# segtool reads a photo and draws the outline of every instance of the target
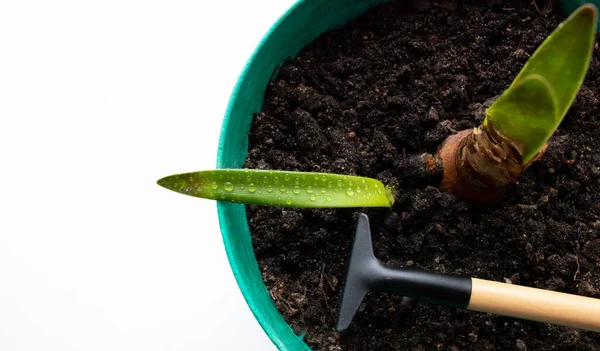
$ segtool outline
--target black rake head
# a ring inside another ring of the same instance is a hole
[[[348,329],[365,295],[370,292],[388,292],[411,297],[432,303],[459,308],[466,308],[469,302],[471,291],[471,278],[469,277],[432,273],[417,269],[407,268],[392,268],[383,264],[374,256],[370,228],[369,219],[366,214],[360,213],[358,217],[353,244],[345,281],[338,309],[338,318],[335,329],[340,332]]]

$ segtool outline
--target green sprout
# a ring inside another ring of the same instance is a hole
[[[535,157],[555,131],[565,116],[582,84],[590,62],[595,39],[595,31],[597,19],[597,10],[594,5],[588,4],[580,7],[565,20],[541,45],[534,53],[510,86],[489,108],[483,125],[507,136],[512,140],[512,145],[521,153],[521,163],[526,164]]]
[[[365,177],[324,173],[244,169],[219,169],[171,175],[160,179],[156,183],[166,188],[183,194],[201,198],[238,203],[285,207],[310,208],[371,207],[390,207],[394,204],[393,189],[389,186],[385,186],[378,180]]]
[[[563,120],[582,84],[590,63],[595,39],[595,31],[597,20],[597,8],[590,3],[580,7],[555,29],[533,54],[509,87],[486,111],[486,117],[482,125],[472,129],[462,130],[448,137],[437,151],[437,155],[442,160],[443,172],[441,187],[447,191],[471,201],[485,203],[497,198],[534,162],[542,157],[548,141]]]

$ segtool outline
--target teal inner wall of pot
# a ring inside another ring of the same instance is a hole
[[[295,57],[301,49],[326,30],[341,26],[373,6],[390,0],[300,0],[276,22],[265,36],[251,57],[239,78],[231,97],[225,114],[218,148],[217,168],[242,168],[248,150],[248,134],[253,115],[261,110],[267,84],[279,67],[289,57]],[[279,350],[310,350],[301,337],[296,335],[277,310],[263,282],[257,261],[254,254],[244,205],[218,202],[217,206],[220,226],[229,262],[240,289],[252,312],[268,336]],[[581,1],[567,2],[566,10],[570,13]]]

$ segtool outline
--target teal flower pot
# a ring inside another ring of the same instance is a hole
[[[225,114],[218,148],[217,168],[241,168],[244,163],[248,147],[248,134],[253,115],[260,111],[267,83],[274,77],[278,69],[288,57],[295,57],[300,50],[325,31],[343,25],[374,6],[390,0],[299,0],[270,29],[252,55],[237,82]],[[220,226],[226,251],[232,270],[243,295],[252,312],[268,336],[279,350],[310,350],[301,336],[297,336],[278,311],[263,282],[257,261],[254,254],[244,205],[218,202],[217,206]],[[582,2],[578,1],[567,1],[566,11],[570,12]]]

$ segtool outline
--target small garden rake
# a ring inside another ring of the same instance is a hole
[[[374,256],[368,215],[361,213],[358,219],[353,246],[339,308],[336,329],[341,332],[348,328],[365,295],[370,292],[385,292],[403,295],[435,304],[474,311],[484,312],[600,332],[600,299],[593,298],[498,282],[462,276],[434,273],[412,268],[392,268],[383,264]]]

